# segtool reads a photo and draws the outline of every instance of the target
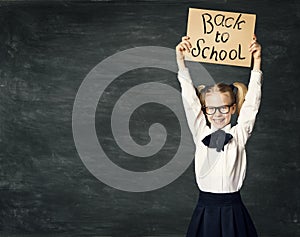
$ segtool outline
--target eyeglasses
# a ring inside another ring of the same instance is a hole
[[[230,109],[231,108],[233,104],[229,105],[225,105],[217,107],[207,106],[208,107],[203,107],[203,109],[204,113],[208,115],[212,115],[216,113],[217,109],[221,114],[225,114],[229,113]]]

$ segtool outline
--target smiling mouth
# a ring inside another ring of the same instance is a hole
[[[224,122],[226,120],[223,118],[221,119],[213,119],[213,120],[216,124],[220,124]]]

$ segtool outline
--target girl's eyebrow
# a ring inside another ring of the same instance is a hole
[[[224,105],[216,106],[204,106],[207,107],[212,107],[217,108],[227,106],[231,106],[233,104],[222,104]]]

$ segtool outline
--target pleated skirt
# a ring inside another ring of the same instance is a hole
[[[256,237],[258,236],[254,225],[248,212],[241,199],[240,192],[228,193],[212,193],[200,191],[197,205],[194,211],[188,228],[186,237]]]

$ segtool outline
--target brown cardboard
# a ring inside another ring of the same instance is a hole
[[[186,60],[204,62],[209,63],[230,65],[246,67],[251,67],[251,55],[249,52],[249,45],[252,41],[255,28],[256,14],[249,14],[233,12],[229,12],[201,9],[189,8],[189,12],[187,30],[187,36],[189,36],[192,45],[192,49],[190,53],[185,53]]]

